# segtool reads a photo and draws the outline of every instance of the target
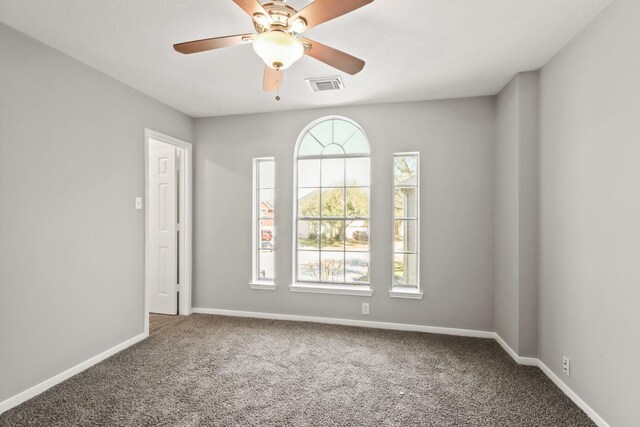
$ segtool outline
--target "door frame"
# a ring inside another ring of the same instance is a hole
[[[145,216],[144,227],[144,278],[143,282],[144,296],[144,331],[148,336],[149,330],[149,298],[147,282],[149,238],[148,234],[149,214],[148,206],[149,194],[149,138],[172,145],[183,150],[184,154],[180,171],[180,184],[181,190],[178,202],[182,213],[180,235],[178,243],[180,253],[178,265],[180,278],[178,311],[178,315],[190,315],[192,311],[192,208],[193,181],[192,176],[193,171],[192,162],[192,144],[169,136],[145,127],[144,132],[144,205]]]

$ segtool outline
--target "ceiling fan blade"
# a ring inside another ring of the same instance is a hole
[[[247,38],[252,38],[255,34],[240,34],[242,35],[237,35],[205,39],[174,44],[174,49],[178,52],[185,54],[190,54],[233,46],[247,43]]]
[[[373,2],[373,0],[316,0],[291,17],[288,21],[290,25],[299,17],[303,18],[306,22],[306,29],[308,29],[358,9],[368,4]]]
[[[233,0],[236,4],[242,8],[248,15],[252,17],[256,14],[261,14],[265,16],[271,22],[271,17],[265,10],[261,4],[258,0]]]
[[[311,48],[305,52],[305,54],[324,63],[349,74],[353,75],[359,73],[364,68],[365,62],[358,58],[338,50],[306,38],[300,38],[301,41],[310,44]]]
[[[263,82],[263,90],[269,92],[279,92],[282,84],[283,71],[275,70],[267,66],[265,66]]]

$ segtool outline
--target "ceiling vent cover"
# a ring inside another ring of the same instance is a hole
[[[326,77],[306,79],[307,83],[314,92],[336,90],[340,90],[344,89],[344,84],[339,76],[334,76],[330,77]]]

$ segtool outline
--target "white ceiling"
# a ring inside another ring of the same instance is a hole
[[[306,56],[285,73],[281,102],[275,102],[274,95],[261,91],[263,64],[249,45],[187,56],[174,52],[171,44],[189,40],[252,32],[251,19],[231,0],[0,0],[0,21],[97,69],[154,98],[194,117],[260,112],[327,106],[495,95],[515,73],[540,68],[612,1],[605,0],[377,0],[361,9],[308,31],[306,36],[364,59],[368,63],[359,75],[349,76]],[[347,89],[338,92],[312,93],[303,79],[340,74]],[[287,3],[300,10],[309,0],[291,0]]]

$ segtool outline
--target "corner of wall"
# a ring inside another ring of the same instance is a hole
[[[531,357],[537,356],[538,269],[539,175],[539,70],[517,74],[498,95],[497,124],[495,199],[495,251],[494,318],[496,331],[506,343],[520,355]]]

